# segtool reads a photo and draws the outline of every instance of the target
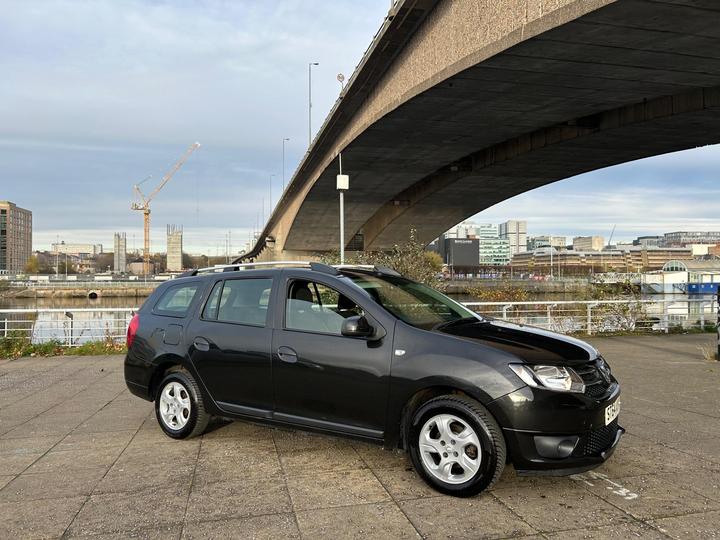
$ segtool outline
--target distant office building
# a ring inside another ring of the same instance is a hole
[[[181,226],[169,225],[167,227],[167,261],[166,268],[168,272],[180,272],[183,268],[182,256],[183,248],[183,230]]]
[[[122,274],[127,272],[127,248],[126,233],[115,233],[114,238],[114,246],[113,269],[114,273]]]
[[[441,253],[445,264],[450,267],[456,272],[473,272],[477,270],[479,263],[479,243],[478,239],[456,238],[445,238],[443,241],[443,253]]]
[[[654,247],[644,248],[635,246],[628,249],[616,249],[585,251],[572,250],[568,251],[554,251],[551,258],[550,250],[539,250],[514,255],[511,261],[511,265],[514,270],[533,272],[549,272],[549,267],[552,259],[554,268],[571,274],[573,270],[582,270],[586,272],[591,269],[595,272],[615,271],[622,272],[636,272],[650,270],[660,270],[669,260],[682,260],[693,259],[692,250],[688,248],[660,248]]]
[[[527,250],[530,251],[537,249],[548,247],[552,247],[558,249],[558,250],[565,249],[567,244],[567,238],[564,236],[559,236],[545,235],[541,236],[529,237],[527,241]]]
[[[510,257],[509,246],[509,242],[505,239],[499,239],[499,225],[490,223],[472,224],[472,231],[474,235],[468,238],[478,239],[479,259],[479,266],[503,266],[509,264]],[[470,227],[466,228],[470,233]]]
[[[639,236],[632,242],[634,246],[649,247],[656,247],[664,245],[664,236]]]
[[[577,237],[573,238],[573,250],[578,251],[600,251],[604,248],[605,244],[604,237],[600,236],[586,236],[582,237]]]
[[[505,266],[509,264],[511,258],[509,241],[498,237],[490,238],[478,238],[479,256],[479,266]]]
[[[19,207],[8,201],[0,201],[0,274],[13,274],[22,273],[32,254],[32,212]]]
[[[444,234],[444,238],[475,238],[477,234],[477,225],[471,222],[464,222],[457,225],[449,230]]]
[[[720,243],[720,231],[691,232],[685,231],[678,231],[664,234],[664,243],[669,246],[684,246],[690,244],[712,244],[714,245]]]
[[[489,239],[495,239],[499,238],[499,225],[490,223],[483,223],[475,226],[475,236],[480,239],[486,238]]]
[[[63,242],[51,244],[51,251],[55,254],[66,254],[81,257],[93,257],[103,253],[103,248],[102,244],[74,243],[67,243]]]
[[[527,221],[509,220],[509,221],[499,224],[499,238],[508,240],[511,255],[527,251]]]

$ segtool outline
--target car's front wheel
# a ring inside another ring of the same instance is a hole
[[[409,432],[410,452],[414,467],[427,483],[439,491],[451,495],[463,497],[472,496],[493,485],[499,478],[504,468],[506,456],[506,447],[502,433],[496,421],[480,403],[467,397],[458,395],[447,395],[431,399],[417,409],[413,416]]]
[[[155,407],[156,417],[160,426],[167,435],[173,438],[182,439],[196,436],[204,433],[211,416],[206,412],[201,394],[196,382],[190,373],[180,367],[167,373],[158,386],[155,401]]]

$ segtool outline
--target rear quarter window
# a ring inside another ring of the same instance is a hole
[[[154,314],[165,316],[180,317],[186,316],[193,302],[198,295],[201,289],[201,282],[195,282],[186,284],[172,286],[163,292],[159,299],[154,306],[152,310]]]

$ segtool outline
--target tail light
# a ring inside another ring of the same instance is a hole
[[[126,341],[128,351],[133,344],[139,325],[139,314],[135,313],[133,316],[129,324],[127,331],[127,336]]]

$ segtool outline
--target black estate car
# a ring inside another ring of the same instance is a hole
[[[202,434],[211,416],[248,419],[354,437],[408,450],[415,468],[428,483],[441,492],[459,496],[473,495],[495,483],[508,461],[522,474],[568,475],[594,468],[610,456],[624,431],[618,424],[620,386],[598,351],[580,340],[535,328],[482,317],[436,291],[385,268],[348,266],[333,267],[317,263],[269,263],[193,271],[159,286],[133,318],[128,329],[125,379],[131,392],[154,403],[158,422],[168,436],[180,439]]]

